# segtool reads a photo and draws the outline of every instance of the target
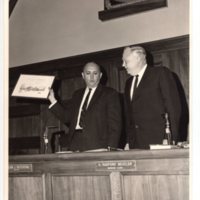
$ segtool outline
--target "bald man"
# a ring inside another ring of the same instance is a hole
[[[80,89],[73,94],[72,100],[72,104],[66,109],[58,103],[55,97],[53,90],[50,90],[49,99],[51,103],[50,107],[50,111],[54,114],[64,123],[69,125],[69,135],[70,137],[69,150],[74,151],[82,151],[98,149],[108,149],[117,148],[119,142],[121,131],[121,108],[118,93],[114,89],[107,87],[103,86],[99,83],[102,75],[99,65],[93,62],[89,62],[84,66],[82,74],[82,78],[83,78],[87,87]]]
[[[181,110],[180,98],[174,78],[171,71],[165,67],[152,67],[148,66],[146,59],[146,54],[145,49],[140,46],[135,46],[131,47],[125,47],[123,54],[123,66],[126,70],[131,76],[126,82],[125,89],[125,104],[126,112],[125,110],[126,120],[127,142],[126,149],[148,149],[150,144],[162,144],[164,136],[166,123],[165,113],[168,113],[170,124],[171,131],[172,135],[172,138],[176,143],[178,139]]]

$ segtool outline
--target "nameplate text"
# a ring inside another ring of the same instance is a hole
[[[96,163],[96,169],[97,171],[116,170],[134,171],[136,171],[136,161],[134,160],[119,160],[115,161],[100,161]]]
[[[10,173],[21,172],[32,172],[33,170],[32,164],[9,164],[9,171]]]

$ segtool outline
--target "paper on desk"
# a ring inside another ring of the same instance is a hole
[[[164,149],[172,149],[179,148],[177,146],[173,145],[169,145],[155,144],[150,144],[150,150],[154,150],[159,149],[157,150],[161,149],[159,150]]]
[[[59,151],[55,153],[60,153],[58,154],[63,153],[74,153],[71,151]]]
[[[102,148],[98,149],[94,149],[85,151],[83,152],[101,152],[108,151],[108,149],[106,148]]]

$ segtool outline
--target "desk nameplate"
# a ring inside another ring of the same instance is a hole
[[[127,171],[136,171],[136,160],[111,160],[109,161],[100,161],[96,162],[96,165],[95,170],[98,171],[109,171],[113,170],[120,171],[120,170]]]
[[[33,172],[33,165],[31,164],[9,164],[9,171],[10,173],[23,172],[21,173],[26,172]]]

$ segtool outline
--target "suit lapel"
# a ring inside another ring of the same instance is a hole
[[[149,77],[149,71],[150,67],[148,65],[147,67],[140,82],[138,86],[134,92],[135,93],[134,96],[133,100],[137,100],[135,99],[139,98],[140,94],[140,91],[142,91],[146,84],[147,83],[149,83],[148,79]]]
[[[74,131],[76,127],[78,117],[80,105],[84,94],[85,88],[82,88],[77,94],[74,100],[74,105],[73,118],[71,126],[71,132],[73,136],[74,132]]]
[[[79,112],[80,104],[81,106],[81,101],[82,101],[85,90],[85,88],[81,89],[81,90],[77,96],[75,110],[75,115],[77,119],[77,117]]]
[[[87,110],[91,109],[91,108],[99,98],[100,94],[101,95],[102,90],[102,86],[103,85],[99,84],[95,91],[89,104]]]

